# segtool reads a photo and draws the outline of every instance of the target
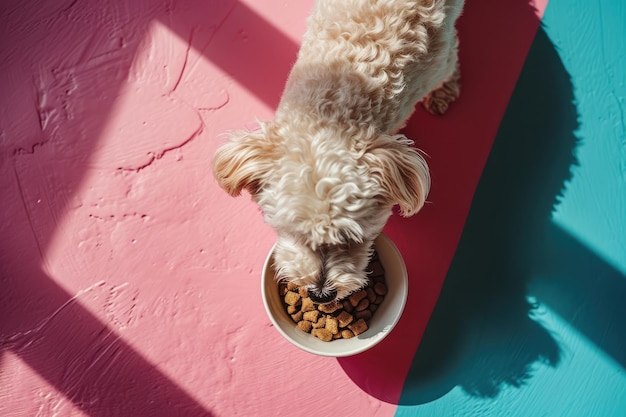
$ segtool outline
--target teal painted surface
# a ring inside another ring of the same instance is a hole
[[[574,167],[572,180],[567,185],[564,196],[555,213],[554,220],[561,226],[626,276],[626,2],[619,0],[593,2],[556,0],[550,6],[544,19],[544,23],[553,42],[560,51],[564,66],[572,76],[577,107],[580,115],[580,126],[577,132],[582,141],[576,150],[578,166]]]
[[[626,416],[626,182],[626,3],[619,0],[597,2],[551,0],[505,115],[479,185],[464,231],[437,305],[410,370],[396,414],[400,417],[417,416]]]

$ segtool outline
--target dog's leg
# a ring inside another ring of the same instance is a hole
[[[437,88],[430,92],[422,101],[423,107],[430,113],[436,115],[443,115],[447,110],[450,104],[458,98],[460,93],[460,74],[458,68],[457,68],[451,77]]]
[[[422,99],[421,103],[426,110],[432,114],[437,115],[443,115],[446,111],[451,103],[459,97],[460,93],[460,72],[457,54],[458,46],[458,38],[455,42],[455,46],[451,50],[450,56],[447,63],[450,68],[452,68],[451,75],[449,76],[426,96]]]

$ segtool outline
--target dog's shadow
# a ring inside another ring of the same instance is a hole
[[[400,404],[407,405],[422,404],[435,400],[459,385],[470,396],[493,398],[506,386],[522,386],[532,378],[534,365],[539,362],[554,367],[558,365],[561,355],[557,340],[533,316],[534,306],[527,298],[527,285],[539,266],[544,237],[552,228],[551,215],[566,182],[571,176],[571,167],[577,164],[573,152],[577,145],[576,131],[578,127],[577,115],[570,78],[545,31],[539,28],[504,117],[476,192],[461,239],[438,300],[404,384]],[[380,393],[368,392],[378,398]]]
[[[576,162],[574,151],[577,146],[578,113],[575,106],[571,80],[546,32],[539,28],[506,112],[476,192],[466,225],[439,299],[410,370],[400,403],[417,404],[432,401],[457,385],[470,395],[490,398],[496,396],[504,386],[522,386],[531,378],[534,364],[539,362],[556,367],[561,357],[558,344],[549,331],[533,318],[534,307],[527,299],[527,285],[540,267],[545,240],[552,229],[551,215]]]
[[[539,28],[503,120],[474,198],[464,231],[437,305],[409,373],[400,402],[404,404],[417,404],[432,401],[458,385],[468,394],[481,397],[495,397],[505,385],[521,386],[531,378],[534,363],[541,362],[555,367],[560,359],[560,348],[550,332],[532,318],[534,307],[527,299],[526,285],[536,272],[545,238],[552,228],[551,215],[566,182],[571,176],[571,167],[577,163],[573,155],[577,144],[578,119],[570,78],[545,31]]]

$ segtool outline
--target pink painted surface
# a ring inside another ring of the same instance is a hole
[[[412,282],[407,310],[395,331],[371,352],[343,360],[315,357],[290,346],[270,325],[260,300],[259,275],[274,236],[249,198],[232,199],[216,187],[208,165],[220,133],[272,115],[298,44],[312,2],[188,0],[54,1],[4,2],[0,9],[1,54],[0,69],[0,237],[0,415],[172,416],[177,415],[292,415],[295,406],[304,404],[322,415],[392,415],[409,365],[437,297],[464,222],[479,175],[538,22],[526,2],[471,1],[461,22],[464,95],[447,117],[438,120],[418,111],[406,131],[430,155],[434,184],[429,206],[414,219],[392,218],[386,230],[405,255]]]

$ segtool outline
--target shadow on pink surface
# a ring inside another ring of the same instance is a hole
[[[157,7],[141,2],[57,2],[24,2],[2,12],[4,64],[12,72],[4,80],[2,110],[12,116],[3,120],[1,160],[3,203],[1,217],[2,236],[0,274],[2,288],[0,340],[2,353],[9,350],[82,411],[91,416],[133,415],[138,416],[208,416],[212,414],[83,306],[44,271],[49,244],[75,190],[79,188],[90,156],[102,131],[148,26],[162,12]]]
[[[228,28],[223,27],[211,41],[209,46],[201,50],[205,56],[241,85],[264,102],[270,108],[275,109],[278,105],[290,68],[296,59],[299,45],[294,42],[276,29],[273,25],[243,3],[235,2],[225,21],[224,25],[233,24]],[[208,13],[208,6],[200,6],[198,11],[202,13],[202,8]],[[227,38],[236,32],[236,39]],[[180,33],[185,30],[181,28]],[[178,29],[173,25],[174,30]]]
[[[174,13],[169,2],[138,2],[121,0],[109,2],[31,2],[3,6],[1,15],[3,63],[8,75],[1,79],[3,87],[2,111],[7,115],[2,121],[1,161],[3,206],[0,216],[3,239],[0,243],[0,277],[2,288],[0,307],[0,352],[11,351],[79,409],[91,416],[131,415],[136,416],[212,416],[211,412],[193,398],[125,341],[110,327],[95,316],[45,272],[46,258],[59,223],[81,184],[90,158],[106,125],[116,99],[151,23],[159,20],[190,40],[190,48],[206,48],[206,55],[270,105],[275,107],[289,68],[289,55],[295,55],[296,46],[239,2],[196,2],[181,12]],[[262,31],[254,42],[248,42],[241,52],[259,61],[254,67],[242,67],[236,53],[212,42],[213,37],[228,16],[241,20],[242,27],[253,26]],[[266,41],[285,52],[283,61],[278,63],[261,59],[260,52]],[[194,35],[203,26],[203,37]],[[93,282],[92,278],[84,277],[83,282]]]
[[[78,408],[90,416],[211,416],[212,414],[127,343],[111,328],[102,322],[59,286],[45,273],[33,267],[19,276],[19,286],[4,277],[3,281],[11,285],[7,295],[11,302],[5,302],[1,313],[7,322],[2,325],[2,349],[12,351]]]
[[[198,402],[83,306],[77,296],[72,296],[45,272],[46,257],[58,226],[82,181],[89,162],[138,51],[153,22],[161,22],[189,41],[189,50],[198,50],[253,93],[268,106],[276,107],[291,63],[295,58],[298,46],[241,2],[181,1],[175,11],[171,2],[140,2],[118,0],[107,3],[66,1],[29,2],[1,9],[3,65],[11,74],[1,80],[3,87],[2,111],[11,116],[2,120],[1,164],[3,205],[0,217],[3,238],[0,242],[0,278],[2,285],[0,308],[0,352],[11,351],[79,409],[92,416],[132,415],[137,416],[211,416],[211,412]],[[271,60],[265,58],[268,44],[278,51]],[[238,29],[238,39],[219,39]],[[237,26],[226,31],[220,29],[229,24]],[[175,88],[185,75],[183,67]],[[94,282],[86,276],[84,282]]]

